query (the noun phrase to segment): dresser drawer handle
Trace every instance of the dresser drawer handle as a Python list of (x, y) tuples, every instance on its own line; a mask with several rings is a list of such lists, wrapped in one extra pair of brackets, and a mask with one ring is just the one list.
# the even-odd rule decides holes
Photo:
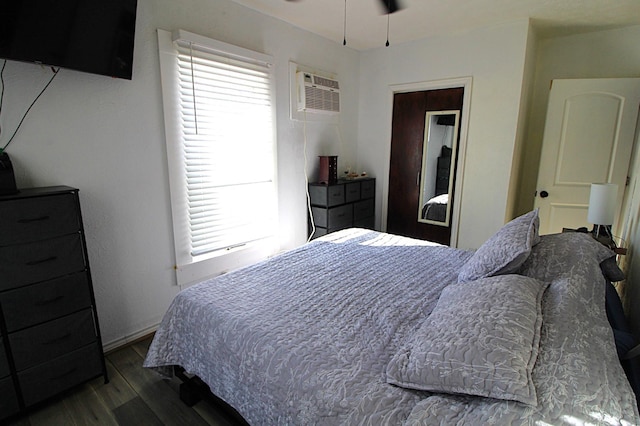
[(30, 261), (26, 263), (26, 265), (31, 266), (36, 266), (43, 263), (54, 261), (57, 259), (57, 256), (50, 256), (50, 257), (38, 260)]
[(67, 333), (67, 334), (61, 336), (50, 340), (42, 343), (45, 345), (49, 345), (56, 344), (67, 339), (71, 337), (71, 333)]
[(51, 217), (47, 215), (43, 216), (27, 219), (22, 219), (18, 220), (18, 223), (25, 224), (35, 222), (44, 221), (49, 219)]
[(75, 372), (77, 369), (75, 366), (67, 371), (56, 376), (48, 378), (50, 381), (58, 380)]
[(59, 301), (65, 297), (62, 295), (58, 295), (58, 296), (48, 299), (40, 301), (33, 303), (37, 306), (43, 306), (51, 304)]

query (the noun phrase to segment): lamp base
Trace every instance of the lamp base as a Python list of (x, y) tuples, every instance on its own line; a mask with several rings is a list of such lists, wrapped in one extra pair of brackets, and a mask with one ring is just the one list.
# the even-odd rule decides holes
[(614, 250), (617, 247), (612, 234), (611, 229), (611, 225), (595, 225), (591, 233), (594, 239), (595, 239), (602, 244)]

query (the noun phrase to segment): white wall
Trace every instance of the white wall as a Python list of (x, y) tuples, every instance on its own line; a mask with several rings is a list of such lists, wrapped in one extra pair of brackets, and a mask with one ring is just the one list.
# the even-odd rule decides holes
[(510, 220), (518, 216), (529, 212), (533, 207), (528, 205), (521, 209), (519, 204), (520, 200), (525, 194), (521, 191), (522, 183), (525, 178), (525, 167), (531, 164), (531, 160), (526, 156), (526, 148), (529, 142), (529, 137), (527, 132), (529, 128), (531, 110), (533, 102), (535, 85), (535, 77), (537, 62), (538, 40), (538, 35), (535, 27), (530, 27), (527, 43), (523, 80), (522, 81), (522, 99), (520, 105), (519, 121), (517, 126), (516, 141), (516, 147), (514, 151), (510, 187), (508, 198), (507, 216), (506, 219)]
[[(302, 123), (289, 120), (289, 61), (336, 74), (342, 83), (342, 111), (339, 124), (308, 123), (307, 128), (309, 170), (313, 178), (318, 155), (337, 154), (341, 164), (355, 162), (355, 136), (357, 132), (358, 53), (335, 42), (318, 37), (225, 0), (138, 0), (133, 80), (128, 81), (62, 70), (31, 112), (8, 150), (16, 169), (19, 187), (62, 185), (79, 187), (103, 340), (107, 347), (112, 347), (149, 330), (158, 323), (179, 288), (175, 284), (170, 209), (156, 29), (183, 29), (274, 56), (276, 65), (279, 202), (283, 249), (292, 248), (306, 240), (306, 221)], [(10, 62), (5, 71), (5, 99), (1, 118), (3, 131), (0, 143), (4, 145), (27, 107), (50, 76), (49, 69), (30, 64)]]
[(376, 217), (376, 224), (383, 230), (386, 224), (382, 223), (382, 207), (387, 197), (392, 107), (391, 85), (404, 84), (472, 76), (471, 105), (467, 105), (470, 116), (463, 191), (459, 200), (461, 207), (458, 248), (477, 248), (493, 233), (502, 226), (507, 215), (509, 186), (519, 118), (529, 23), (525, 20), (444, 38), (435, 38), (372, 50), (362, 54), (360, 69), (361, 80), (358, 137), (358, 164), (366, 170), (376, 172), (378, 179)]

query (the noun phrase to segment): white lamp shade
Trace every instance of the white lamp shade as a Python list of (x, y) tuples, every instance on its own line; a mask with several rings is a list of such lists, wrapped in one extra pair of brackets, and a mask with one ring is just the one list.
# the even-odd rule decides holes
[(618, 188), (618, 184), (602, 183), (591, 183), (591, 188), (588, 212), (588, 222), (595, 225), (612, 225), (614, 221)]

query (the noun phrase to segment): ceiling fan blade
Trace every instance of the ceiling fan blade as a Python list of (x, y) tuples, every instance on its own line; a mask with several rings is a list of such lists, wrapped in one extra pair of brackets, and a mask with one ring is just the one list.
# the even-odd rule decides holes
[[(384, 10), (385, 10), (385, 14), (390, 14), (402, 9), (403, 9), (403, 7), (400, 2), (400, 0), (380, 0)], [(296, 2), (301, 0), (285, 0), (291, 2)]]
[(403, 8), (399, 0), (380, 0), (387, 14), (390, 14), (395, 12)]

